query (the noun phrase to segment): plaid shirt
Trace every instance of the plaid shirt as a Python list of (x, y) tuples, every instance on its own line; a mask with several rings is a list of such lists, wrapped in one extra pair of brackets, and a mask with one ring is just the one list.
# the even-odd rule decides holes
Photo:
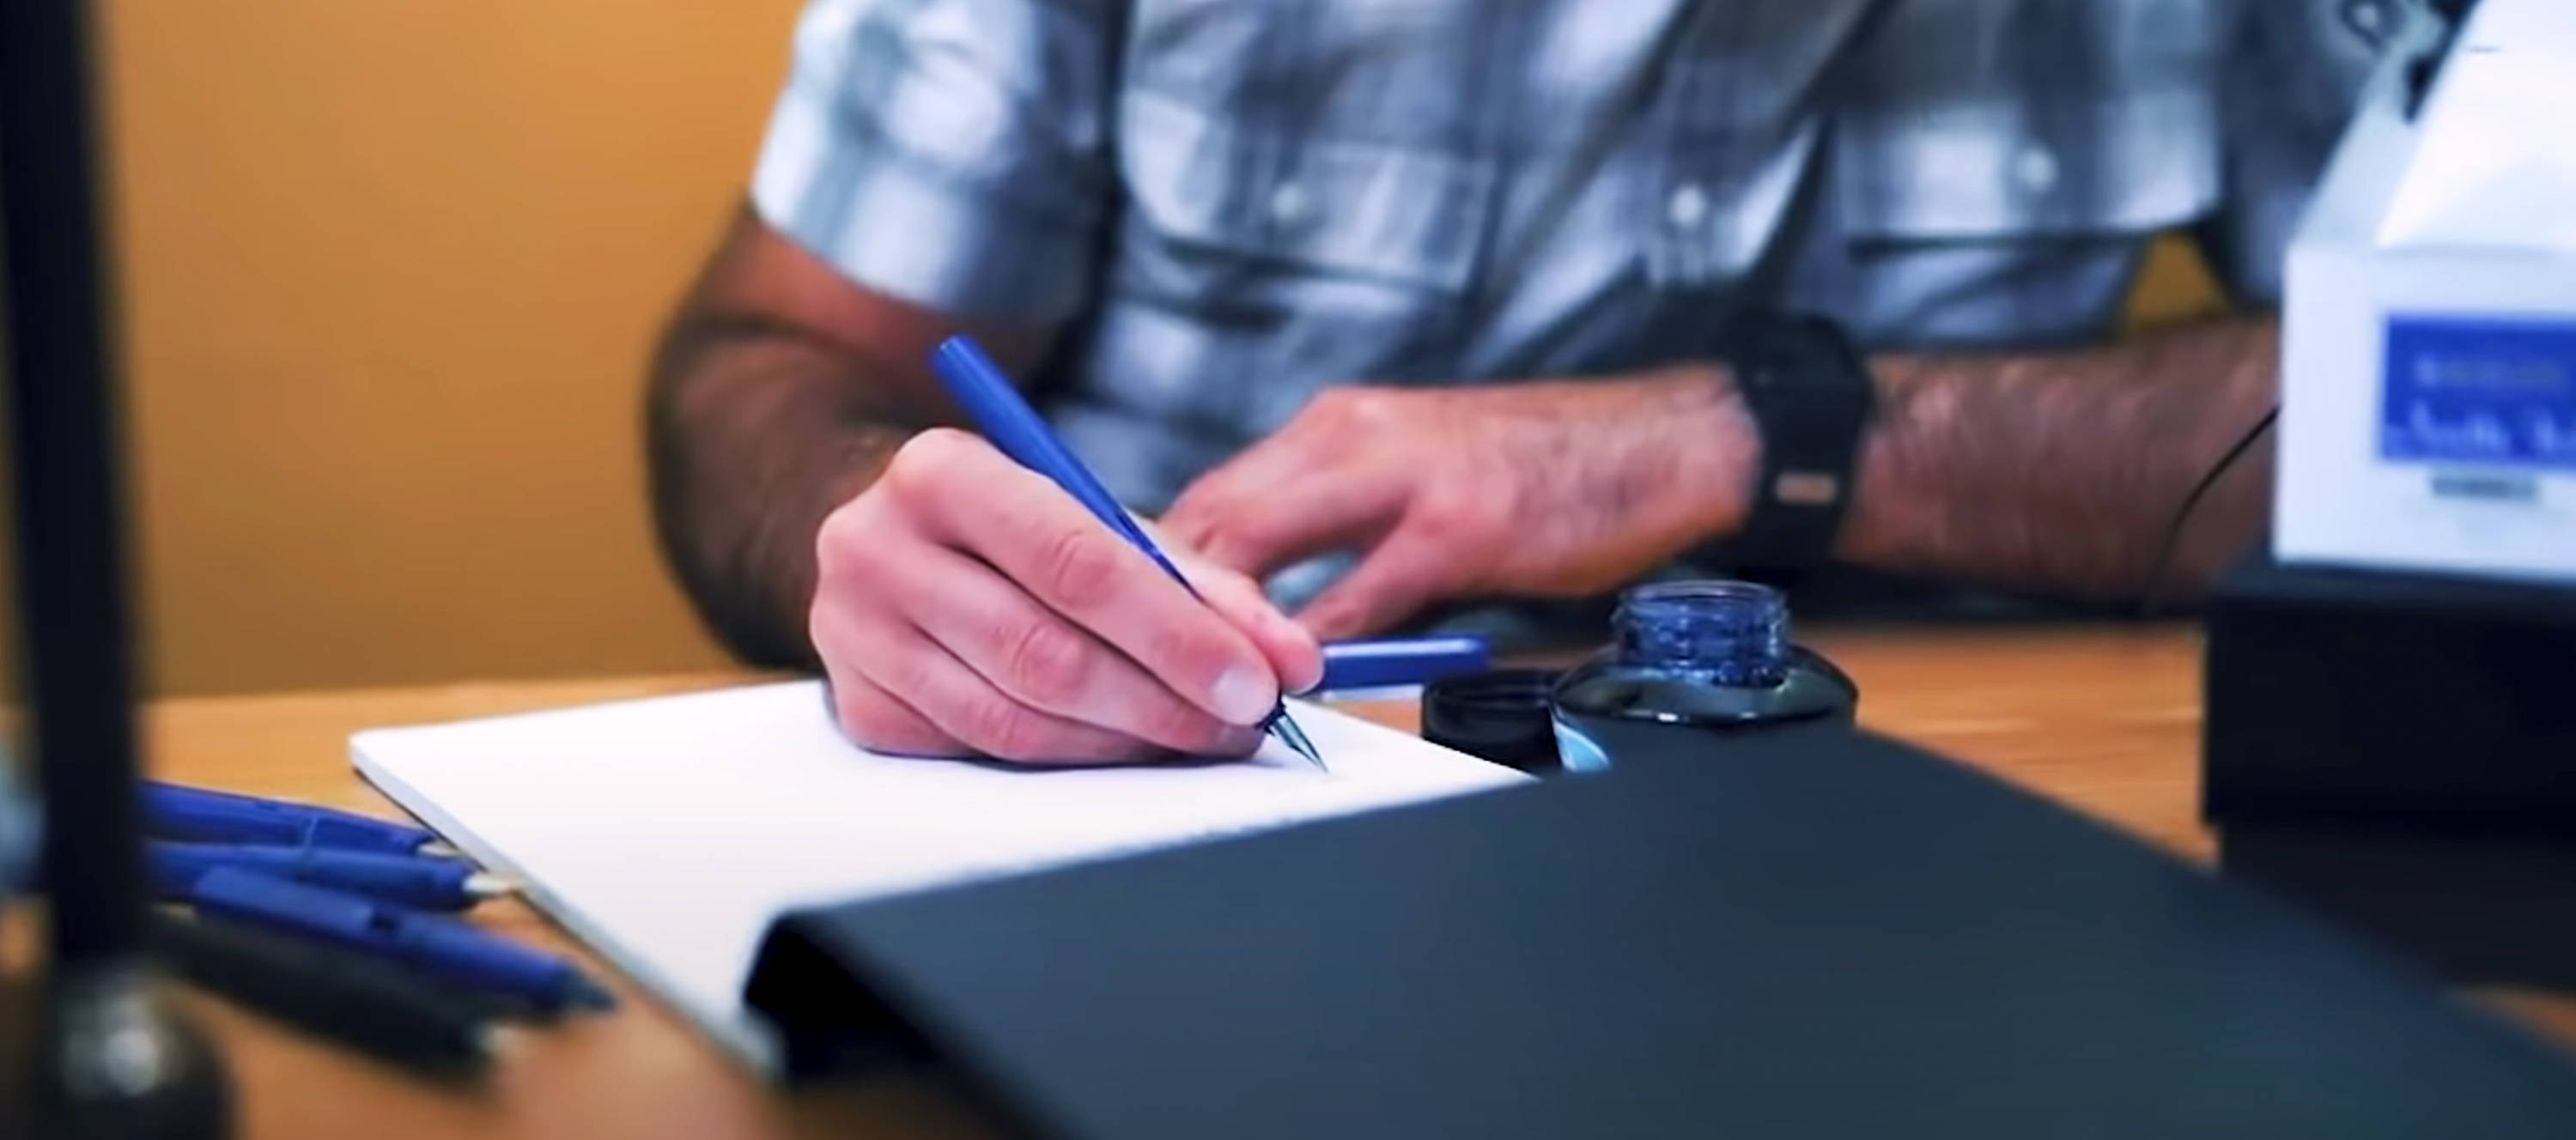
[(1159, 510), (1197, 473), (1286, 420), (1321, 386), (1352, 381), (1434, 384), (1605, 372), (1694, 354), (1728, 306), (1755, 303), (1829, 312), (1873, 347), (2040, 345), (2108, 334), (2151, 236), (2191, 224), (2239, 301), (2271, 301), (2290, 224), (2378, 53), (2419, 13), (2405, 0), (932, 0), (815, 0), (799, 23), (793, 63), (754, 176), (753, 203), (767, 221), (865, 286), (951, 312), (1062, 327), (1065, 335), (1041, 383), (1043, 403), (1069, 441), (1131, 505)]

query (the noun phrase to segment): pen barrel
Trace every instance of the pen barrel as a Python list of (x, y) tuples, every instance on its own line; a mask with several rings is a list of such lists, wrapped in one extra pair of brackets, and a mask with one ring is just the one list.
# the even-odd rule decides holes
[(359, 816), (332, 812), (315, 816), (304, 834), (303, 842), (315, 846), (408, 855), (431, 842), (433, 837), (420, 829), (388, 823)]
[(466, 887), (474, 867), (462, 860), (309, 847), (154, 842), (147, 853), (157, 889), (164, 898), (184, 899), (204, 874), (219, 868), (231, 867), (302, 883), (354, 892), (385, 901), (431, 910), (462, 910), (477, 901)]
[(200, 913), (244, 920), (311, 936), (383, 957), (477, 991), (508, 995), (550, 1012), (581, 1002), (587, 982), (567, 960), (522, 946), (457, 920), (413, 912), (367, 898), (231, 867), (220, 867), (201, 875), (188, 894)]
[(301, 840), (304, 825), (280, 812), (262, 811), (214, 798), (183, 794), (173, 789), (146, 787), (143, 792), (147, 831), (155, 835), (202, 842), (259, 842), (290, 845)]
[(1015, 462), (1054, 481), (1098, 519), (1115, 527), (1126, 518), (1125, 509), (1080, 464), (1018, 391), (1006, 374), (970, 339), (951, 336), (934, 351), (933, 366), (953, 396), (991, 445)]
[(462, 861), (406, 856), (384, 856), (316, 852), (307, 863), (309, 870), (303, 881), (355, 891), (409, 906), (432, 910), (449, 911), (467, 909), (477, 901), (465, 888), (473, 868)]
[(147, 831), (155, 837), (202, 842), (313, 846), (394, 854), (412, 853), (435, 838), (425, 830), (334, 809), (164, 784), (146, 784), (141, 791)]
[(1049, 479), (1111, 530), (1154, 562), (1164, 573), (1188, 587), (1187, 579), (1152, 541), (1126, 509), (1052, 431), (998, 365), (969, 338), (952, 335), (933, 352), (932, 367), (987, 441), (1014, 462)]

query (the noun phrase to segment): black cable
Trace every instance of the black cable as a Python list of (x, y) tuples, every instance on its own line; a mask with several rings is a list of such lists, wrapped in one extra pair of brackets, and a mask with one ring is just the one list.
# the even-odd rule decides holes
[(2144, 583), (2139, 612), (2141, 620), (2155, 617), (2162, 588), (2178, 550), (2181, 537), (2194, 511), (2218, 481), (2275, 423), (2279, 410), (2277, 404), (2265, 412), (2200, 478), (2185, 497), (2168, 525)]

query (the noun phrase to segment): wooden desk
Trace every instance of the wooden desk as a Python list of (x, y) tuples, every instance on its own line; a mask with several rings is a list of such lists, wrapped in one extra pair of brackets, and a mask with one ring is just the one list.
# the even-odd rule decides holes
[[(988, 1136), (971, 1109), (924, 1081), (888, 1081), (816, 1098), (769, 1093), (632, 987), (620, 987), (625, 1004), (617, 1014), (528, 1035), (482, 1088), (446, 1091), (284, 1031), (207, 999), (196, 1003), (225, 1045), (239, 1081), (244, 1136), (264, 1140), (359, 1136), (374, 1140), (470, 1135), (494, 1140), (575, 1136), (774, 1137), (835, 1135)], [(2207, 859), (2214, 845), (2197, 820), (2198, 637), (2191, 629), (2176, 628), (1963, 632), (1839, 631), (1816, 638), (1862, 685), (1864, 721), (2064, 802), (2190, 858)], [(368, 726), (448, 719), (675, 691), (739, 681), (734, 675), (595, 680), (165, 701), (149, 711), (156, 774), (171, 779), (381, 811), (392, 810), (349, 769), (346, 736)], [(2568, 1041), (2576, 1041), (2576, 1004), (2505, 995), (2495, 999)], [(544, 944), (570, 945), (534, 914), (512, 905), (485, 907), (489, 921)], [(1412, 708), (1379, 705), (1357, 711), (1411, 729)]]

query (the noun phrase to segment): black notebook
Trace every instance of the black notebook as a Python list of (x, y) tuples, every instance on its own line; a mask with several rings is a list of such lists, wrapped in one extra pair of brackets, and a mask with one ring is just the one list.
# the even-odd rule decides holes
[(2552, 1049), (2446, 997), (2427, 976), (2322, 922), (1975, 773), (1897, 744), (1857, 737), (1748, 745), (1160, 853), (784, 917), (766, 939), (747, 997), (780, 1026), (798, 1073), (901, 1056), (946, 1065), (1033, 1134), (1083, 1138), (1857, 1136), (2576, 1137), (2576, 1072)]

